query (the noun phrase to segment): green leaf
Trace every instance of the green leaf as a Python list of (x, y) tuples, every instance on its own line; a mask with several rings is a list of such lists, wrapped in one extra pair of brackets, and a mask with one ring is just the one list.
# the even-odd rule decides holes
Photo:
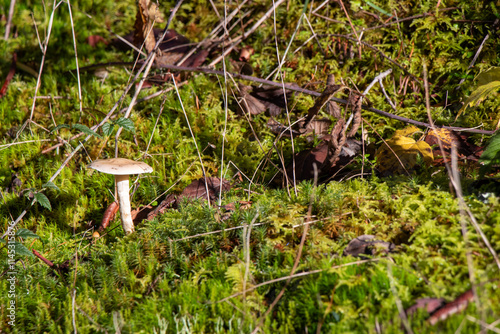
[(487, 84), (494, 81), (500, 81), (500, 67), (492, 67), (485, 71), (480, 73), (475, 79), (477, 80), (478, 86), (486, 85)]
[(61, 124), (53, 128), (50, 132), (51, 133), (57, 131), (62, 128), (68, 128), (69, 130), (70, 126), (65, 124)]
[(471, 107), (476, 106), (489, 96), (491, 93), (500, 88), (500, 67), (492, 67), (486, 71), (479, 74), (476, 78), (478, 83), (478, 87), (474, 90), (464, 104), (458, 113), (457, 118), (468, 108)]
[(101, 136), (86, 126), (81, 124), (75, 124), (71, 127), (78, 130), (88, 135), (91, 135), (96, 137), (102, 139), (102, 136)]
[(16, 256), (29, 256), (34, 257), (33, 253), (21, 243), (16, 241), (14, 244), (15, 248), (15, 252)]
[(110, 136), (114, 129), (114, 124), (110, 123), (111, 122), (106, 122), (106, 123), (102, 125), (102, 131), (105, 136)]
[(123, 127), (123, 129), (133, 133), (135, 133), (135, 126), (133, 122), (130, 119), (121, 117), (123, 118), (118, 119), (115, 123), (121, 127)]
[(486, 99), (491, 92), (499, 88), (500, 88), (500, 81), (491, 81), (493, 82), (479, 86), (477, 89), (473, 91), (467, 100), (462, 108), (463, 109), (469, 107), (471, 107), (477, 105), (485, 99)]
[(34, 197), (39, 204), (43, 207), (49, 209), (47, 210), (51, 211), (51, 205), (49, 199), (42, 193), (36, 193), (35, 192)]
[(488, 145), (482, 154), (479, 160), (481, 162), (487, 164), (495, 163), (496, 161), (500, 161), (500, 133), (499, 133), (494, 136), (491, 139)]
[(57, 191), (61, 191), (60, 190), (54, 183), (49, 181), (49, 182), (46, 183), (41, 186), (44, 188), (49, 188), (53, 189)]
[(40, 238), (38, 235), (27, 229), (21, 228), (16, 232), (16, 236), (18, 237), (27, 238)]
[(488, 145), (480, 157), (479, 162), (484, 164), (480, 169), (480, 176), (483, 176), (491, 169), (492, 165), (500, 162), (500, 133), (498, 133), (491, 138)]

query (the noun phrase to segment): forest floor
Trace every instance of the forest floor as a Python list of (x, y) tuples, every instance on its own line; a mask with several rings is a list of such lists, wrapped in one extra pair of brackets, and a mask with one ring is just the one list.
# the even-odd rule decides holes
[[(0, 333), (500, 333), (500, 193), (499, 168), (500, 136), (495, 134), (500, 118), (500, 46), (498, 32), (500, 15), (494, 1), (303, 1), (291, 0), (222, 2), (208, 1), (116, 1), (41, 2), (5, 2), (2, 13), (0, 75), (0, 233)], [(92, 161), (117, 157), (148, 163), (154, 172), (129, 176), (134, 233), (125, 234), (116, 202), (114, 177), (87, 167)]]

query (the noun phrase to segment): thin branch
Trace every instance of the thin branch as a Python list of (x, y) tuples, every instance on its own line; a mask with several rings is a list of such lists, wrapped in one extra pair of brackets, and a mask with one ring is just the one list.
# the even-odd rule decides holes
[[(294, 91), (314, 96), (320, 96), (322, 93), (287, 84), (284, 84), (251, 76), (234, 73), (228, 73), (233, 77), (277, 87), (283, 87), (288, 90)], [(392, 114), (363, 104), (362, 109), (368, 111), (393, 119), (406, 123), (428, 128), (431, 128), (431, 124), (418, 121)], [(199, 72), (217, 75), (224, 75), (223, 71), (220, 71), (202, 67), (195, 67), (197, 68), (171, 65), (163, 65), (159, 67), (179, 71), (184, 71)], [(453, 131), (475, 133), (489, 135), (495, 134), (496, 130), (483, 130), (472, 128), (464, 128), (448, 126), (441, 126), (441, 128), (449, 129)], [(332, 97), (331, 100), (337, 102), (337, 103), (348, 104), (347, 100)]]
[(9, 12), (6, 25), (5, 28), (4, 40), (6, 41), (9, 39), (11, 24), (12, 26), (12, 19), (14, 11), (16, 0), (11, 0), (9, 8)]

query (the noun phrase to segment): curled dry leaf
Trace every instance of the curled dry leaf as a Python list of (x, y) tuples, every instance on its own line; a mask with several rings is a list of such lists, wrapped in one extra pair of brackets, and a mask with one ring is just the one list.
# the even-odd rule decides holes
[(350, 105), (353, 113), (354, 115), (352, 123), (352, 127), (347, 135), (348, 138), (353, 137), (357, 132), (361, 124), (362, 120), (361, 111), (362, 113), (362, 96), (358, 94), (353, 91), (352, 90), (348, 101), (348, 105)]
[(207, 199), (207, 187), (208, 189), (208, 195), (212, 201), (217, 198), (220, 192), (222, 183), (222, 192), (228, 191), (231, 187), (229, 181), (215, 177), (208, 177), (205, 179), (199, 179), (194, 181), (184, 189), (179, 198), (196, 199), (200, 198), (203, 199)]
[(250, 94), (251, 88), (250, 86), (246, 86), (240, 83), (238, 84), (239, 90), (238, 107), (241, 112), (252, 115), (258, 115), (266, 110), (266, 106), (261, 101)]
[(306, 127), (313, 119), (319, 112), (322, 108), (328, 104), (335, 93), (347, 87), (340, 85), (327, 85), (325, 89), (321, 95), (317, 98), (314, 105), (308, 110), (308, 114), (306, 117), (304, 125)]
[(291, 135), (295, 136), (299, 136), (302, 134), (292, 129), (290, 135), (290, 128), (273, 119), (274, 118), (270, 118), (267, 123), (267, 127), (271, 130), (271, 132), (279, 136), (289, 138), (292, 136)]
[(408, 308), (405, 312), (409, 315), (414, 314), (417, 310), (421, 309), (425, 309), (430, 316), (427, 321), (432, 325), (434, 325), (440, 321), (444, 320), (456, 313), (463, 311), (473, 299), (473, 294), (472, 290), (469, 290), (464, 293), (451, 302), (445, 304), (445, 300), (442, 298), (425, 298), (417, 299), (415, 304)]
[(309, 135), (310, 139), (314, 139), (313, 136), (316, 136), (317, 138), (321, 138), (324, 136), (329, 134), (329, 129), (332, 123), (329, 119), (325, 118), (315, 118), (304, 127), (304, 122), (299, 122), (299, 127), (305, 131), (301, 134), (304, 135)]
[(153, 211), (153, 207), (149, 205), (145, 206), (141, 206), (138, 208), (131, 211), (132, 220), (133, 220), (135, 224), (137, 224), (146, 219), (147, 219), (148, 215)]
[(393, 243), (376, 240), (374, 235), (362, 235), (349, 242), (348, 246), (344, 250), (344, 257), (349, 255), (353, 256), (374, 255), (381, 253), (388, 253), (393, 251), (396, 247)]
[(157, 4), (149, 0), (137, 0), (137, 12), (135, 24), (134, 39), (134, 43), (137, 45), (142, 45), (143, 43), (148, 53), (152, 51), (156, 43), (155, 35), (153, 29), (153, 24), (163, 22), (163, 20)]
[(238, 84), (239, 91), (238, 94), (239, 96), (238, 107), (248, 114), (256, 115), (266, 111), (268, 111), (270, 116), (276, 116), (280, 115), (287, 104), (293, 93), (292, 91), (286, 90), (284, 95), (283, 88), (279, 87), (278, 88), (265, 86), (261, 87), (252, 87)]
[(102, 219), (101, 224), (98, 229), (99, 233), (103, 231), (108, 227), (110, 223), (114, 218), (119, 208), (119, 204), (116, 201), (111, 203), (105, 211)]

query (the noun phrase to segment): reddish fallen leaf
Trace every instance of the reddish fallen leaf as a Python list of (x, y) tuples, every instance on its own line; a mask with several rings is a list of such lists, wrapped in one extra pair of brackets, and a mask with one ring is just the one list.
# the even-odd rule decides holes
[(241, 206), (240, 205), (240, 209), (245, 210), (249, 209), (250, 207), (251, 209), (252, 201), (241, 201), (239, 202)]
[(472, 290), (469, 290), (464, 293), (451, 302), (446, 304), (433, 313), (428, 320), (431, 325), (435, 325), (438, 322), (444, 320), (454, 314), (463, 311), (473, 299), (473, 294)]
[[(293, 174), (293, 167), (295, 167), (295, 177), (297, 181), (305, 180), (310, 179), (314, 179), (314, 175), (315, 171), (314, 165), (316, 165), (316, 170), (321, 174), (321, 168), (327, 157), (329, 149), (328, 144), (325, 140), (317, 146), (309, 150), (303, 151), (296, 155), (295, 160), (295, 166), (291, 162), (287, 167), (287, 173), (290, 178)], [(317, 175), (320, 177), (320, 174)]]
[(239, 84), (239, 99), (238, 108), (242, 108), (245, 113), (255, 115), (268, 111), (269, 115), (274, 117), (280, 115), (286, 106), (288, 101), (294, 92), (287, 90), (284, 95), (282, 87), (256, 87), (246, 86), (242, 84)]
[(116, 201), (111, 203), (105, 211), (102, 219), (101, 224), (98, 229), (98, 231), (103, 231), (108, 227), (110, 223), (114, 218), (119, 208), (119, 204)]
[(222, 206), (221, 208), (225, 210), (226, 211), (235, 211), (236, 209), (236, 207), (234, 203), (229, 203), (227, 204)]
[(106, 45), (108, 44), (108, 41), (103, 37), (99, 35), (91, 35), (86, 38), (86, 42), (93, 48), (97, 46), (97, 44), (102, 43)]
[(210, 51), (206, 50), (201, 50), (187, 58), (185, 61), (180, 64), (180, 66), (191, 67), (198, 67), (202, 65), (208, 56)]
[(408, 308), (406, 311), (407, 314), (410, 315), (414, 314), (417, 310), (421, 309), (425, 309), (428, 314), (431, 314), (441, 307), (445, 304), (445, 300), (442, 298), (421, 298), (416, 300), (415, 304)]
[(8, 86), (14, 75), (16, 71), (17, 54), (15, 53), (13, 53), (11, 66), (9, 71), (3, 84), (1, 89), (0, 90), (0, 98), (2, 98), (6, 94)]

